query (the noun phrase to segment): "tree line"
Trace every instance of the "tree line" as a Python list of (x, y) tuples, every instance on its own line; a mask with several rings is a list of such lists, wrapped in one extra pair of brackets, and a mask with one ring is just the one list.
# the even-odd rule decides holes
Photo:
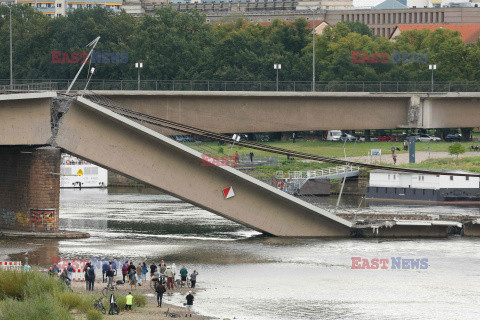
[[(288, 22), (277, 20), (268, 25), (248, 23), (240, 18), (236, 23), (216, 24), (206, 23), (206, 16), (196, 11), (182, 13), (167, 7), (159, 9), (154, 14), (136, 18), (124, 13), (115, 13), (105, 8), (78, 9), (65, 16), (52, 19), (29, 7), (17, 5), (13, 7), (13, 48), (14, 78), (19, 79), (72, 79), (77, 71), (84, 53), (90, 50), (85, 46), (98, 36), (102, 37), (96, 48), (97, 54), (94, 65), (97, 79), (136, 79), (135, 62), (143, 62), (142, 79), (169, 80), (250, 80), (273, 81), (276, 77), (275, 63), (283, 64), (279, 74), (280, 81), (312, 81), (312, 35), (311, 24), (304, 19)], [(315, 37), (316, 80), (321, 81), (430, 81), (431, 72), (428, 68), (429, 63), (436, 64), (435, 81), (473, 81), (479, 78), (480, 68), (480, 43), (465, 44), (458, 33), (447, 29), (403, 31), (394, 41), (372, 35), (367, 25), (360, 23), (345, 22), (337, 24), (334, 28), (327, 27), (322, 34)], [(9, 79), (9, 12), (7, 7), (0, 7), (0, 79)], [(107, 53), (108, 63), (99, 58), (98, 52)], [(385, 62), (385, 52), (389, 55), (389, 61)]]

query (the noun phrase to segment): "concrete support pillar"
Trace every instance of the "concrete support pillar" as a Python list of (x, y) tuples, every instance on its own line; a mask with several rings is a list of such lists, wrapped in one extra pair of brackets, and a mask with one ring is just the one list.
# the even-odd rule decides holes
[(420, 96), (414, 95), (410, 98), (410, 102), (408, 110), (408, 118), (407, 116), (408, 122), (408, 127), (413, 128), (421, 127), (422, 125), (421, 118), (422, 120), (422, 102), (420, 98)]
[(59, 230), (59, 210), (60, 164), (61, 152), (59, 148), (49, 147), (35, 147), (21, 146), (10, 147), (0, 146), (0, 229), (6, 229), (22, 231), (55, 232)]

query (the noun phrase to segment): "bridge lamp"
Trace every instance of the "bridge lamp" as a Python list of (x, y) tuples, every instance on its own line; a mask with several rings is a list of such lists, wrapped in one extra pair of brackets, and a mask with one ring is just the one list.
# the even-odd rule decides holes
[(435, 64), (431, 64), (430, 66), (429, 64), (429, 70), (431, 70), (432, 71), (431, 76), (431, 90), (433, 93), (434, 89), (434, 77), (433, 79), (434, 70), (436, 70), (436, 66)]
[(90, 81), (95, 71), (95, 69), (93, 66), (90, 70), (90, 76), (89, 76), (83, 92), (82, 94), (82, 98), (83, 96), (86, 91)]
[(135, 68), (139, 69), (138, 70), (138, 90), (140, 90), (140, 69), (143, 68), (143, 63), (139, 62), (138, 62), (136, 63), (135, 64)]
[(276, 71), (276, 91), (279, 91), (279, 82), (278, 73), (281, 68), (281, 64), (274, 64), (274, 68)]

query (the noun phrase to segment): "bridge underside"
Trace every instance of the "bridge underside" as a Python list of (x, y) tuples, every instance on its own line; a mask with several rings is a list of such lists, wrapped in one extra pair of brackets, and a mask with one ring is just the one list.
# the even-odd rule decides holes
[(327, 130), (418, 128), (444, 128), (477, 127), (480, 116), (480, 93), (394, 93), (342, 93), (274, 92), (215, 92), (133, 91), (100, 91), (99, 93), (133, 110), (161, 118), (219, 133), (265, 132)]
[[(51, 122), (50, 104), (40, 99), (27, 108), (17, 109), (11, 101), (0, 101), (0, 114), (10, 120), (19, 123), (19, 119), (25, 119), (22, 126), (8, 126), (0, 138), (0, 145), (52, 145), (72, 154), (108, 169), (128, 176), (162, 190), (172, 195), (212, 212), (262, 232), (278, 236), (323, 237), (349, 237), (351, 223), (345, 220), (278, 190), (229, 167), (203, 166), (201, 154), (162, 135), (95, 104), (85, 98), (78, 98), (63, 115), (58, 123)], [(222, 189), (233, 186), (235, 196), (225, 200)], [(28, 139), (22, 138), (25, 128), (36, 128), (27, 134)], [(37, 132), (50, 131), (53, 124), (53, 134), (47, 135), (33, 134)], [(7, 126), (2, 117), (0, 121), (0, 127)]]

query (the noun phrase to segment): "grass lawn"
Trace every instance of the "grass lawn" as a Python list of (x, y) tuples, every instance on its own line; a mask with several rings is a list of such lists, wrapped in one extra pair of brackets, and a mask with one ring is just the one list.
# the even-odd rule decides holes
[[(321, 156), (334, 157), (344, 157), (343, 146), (344, 142), (316, 141), (297, 141), (297, 143), (276, 141), (278, 142), (267, 142), (263, 144), (272, 146)], [(392, 146), (402, 149), (396, 153), (406, 153), (403, 150), (403, 142), (357, 142), (353, 150), (354, 142), (347, 142), (345, 146), (347, 157), (353, 152), (353, 157), (366, 156), (371, 149), (381, 149), (383, 154), (390, 154), (390, 150)], [(222, 156), (229, 153), (231, 145), (226, 145), (219, 147), (216, 142), (204, 142), (199, 144), (195, 143), (185, 143), (189, 146), (201, 152), (217, 156)], [(429, 146), (432, 152), (448, 152), (448, 147), (454, 142), (417, 142), (415, 146), (416, 151), (428, 151)], [(234, 155), (236, 150), (241, 154), (248, 154), (251, 150), (257, 156), (271, 156), (275, 154), (242, 147), (233, 146), (230, 155)], [(479, 143), (474, 141), (472, 142), (461, 142), (468, 152), (470, 146)], [(286, 159), (286, 156), (279, 156), (280, 161)]]
[(435, 159), (429, 160), (423, 162), (418, 164), (414, 164), (402, 165), (402, 167), (414, 168), (429, 169), (436, 169), (459, 170), (463, 170), (467, 171), (480, 173), (480, 157), (470, 157), (466, 158), (461, 158), (457, 160), (454, 160), (450, 158)]

